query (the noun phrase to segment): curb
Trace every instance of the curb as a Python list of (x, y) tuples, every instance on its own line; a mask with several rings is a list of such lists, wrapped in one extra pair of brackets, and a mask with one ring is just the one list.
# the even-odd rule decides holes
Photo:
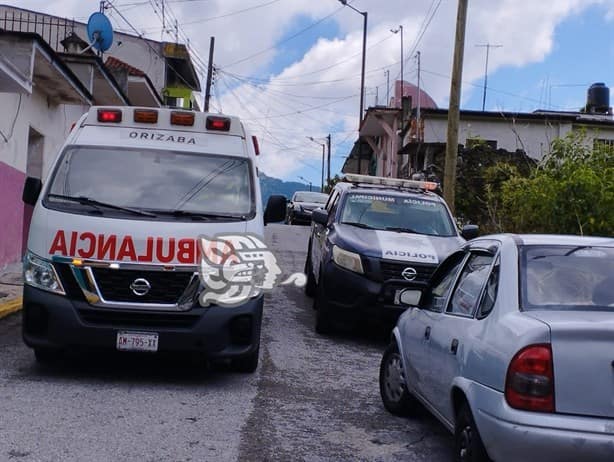
[(22, 309), (22, 297), (17, 298), (13, 299), (3, 303), (0, 303), (0, 319), (1, 319)]

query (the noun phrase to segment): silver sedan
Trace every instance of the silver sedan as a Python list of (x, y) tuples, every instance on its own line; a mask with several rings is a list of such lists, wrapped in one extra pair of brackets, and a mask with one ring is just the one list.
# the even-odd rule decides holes
[(383, 356), (380, 371), (380, 391), (385, 408), (397, 415), (411, 415), (419, 401), (454, 434), (456, 461), (614, 461), (614, 239), (544, 235), (492, 235), (473, 240), (441, 263), (427, 288), (410, 287), (400, 297), (411, 305), (399, 319), (389, 346)]

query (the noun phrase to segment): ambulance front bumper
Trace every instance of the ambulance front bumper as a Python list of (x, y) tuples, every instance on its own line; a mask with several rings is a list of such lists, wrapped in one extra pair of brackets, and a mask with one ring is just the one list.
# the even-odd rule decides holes
[(259, 345), (263, 304), (263, 297), (254, 298), (239, 306), (230, 308), (217, 306), (203, 307), (196, 302), (191, 309), (182, 312), (136, 310), (119, 306), (113, 308), (92, 306), (86, 301), (55, 294), (25, 285), (23, 300), (23, 340), (31, 348), (68, 349), (90, 348), (103, 349), (116, 349), (119, 332), (157, 334), (157, 351), (202, 353), (213, 359), (240, 357), (256, 351)]

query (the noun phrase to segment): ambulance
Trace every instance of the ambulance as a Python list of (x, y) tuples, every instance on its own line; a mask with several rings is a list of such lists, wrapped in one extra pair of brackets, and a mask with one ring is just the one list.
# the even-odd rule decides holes
[(237, 306), (201, 306), (199, 297), (204, 288), (199, 272), (200, 255), (199, 236), (248, 233), (263, 236), (264, 221), (282, 221), (285, 214), (285, 200), (282, 195), (270, 198), (265, 211), (261, 203), (256, 161), (258, 146), (237, 117), (164, 108), (112, 107), (92, 107), (75, 125), (54, 162), (44, 183), (37, 179), (27, 177), (23, 195), (24, 202), (34, 206), (24, 261), (23, 338), (39, 362), (47, 362), (72, 349), (107, 349), (128, 352), (176, 352), (201, 354), (211, 360), (229, 360), (236, 371), (251, 372), (257, 369), (263, 302), (261, 294)]

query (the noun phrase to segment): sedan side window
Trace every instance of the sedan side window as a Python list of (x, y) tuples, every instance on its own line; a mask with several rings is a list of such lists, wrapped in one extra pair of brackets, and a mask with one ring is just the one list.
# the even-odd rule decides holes
[(460, 276), (456, 287), (453, 293), (450, 304), (447, 308), (446, 312), (451, 314), (472, 317), (477, 306), (479, 298), (487, 278), (489, 274), (489, 270), (493, 260), (493, 255), (473, 254), (468, 260)]
[(463, 260), (463, 258), (459, 258), (457, 262), (450, 267), (439, 283), (434, 286), (432, 290), (428, 293), (427, 298), (423, 305), (423, 308), (432, 311), (439, 312), (443, 311), (448, 295), (456, 277)]
[(498, 257), (494, 265), (485, 287), (477, 314), (478, 319), (483, 319), (491, 312), (494, 306), (498, 290), (499, 279), (500, 261)]

